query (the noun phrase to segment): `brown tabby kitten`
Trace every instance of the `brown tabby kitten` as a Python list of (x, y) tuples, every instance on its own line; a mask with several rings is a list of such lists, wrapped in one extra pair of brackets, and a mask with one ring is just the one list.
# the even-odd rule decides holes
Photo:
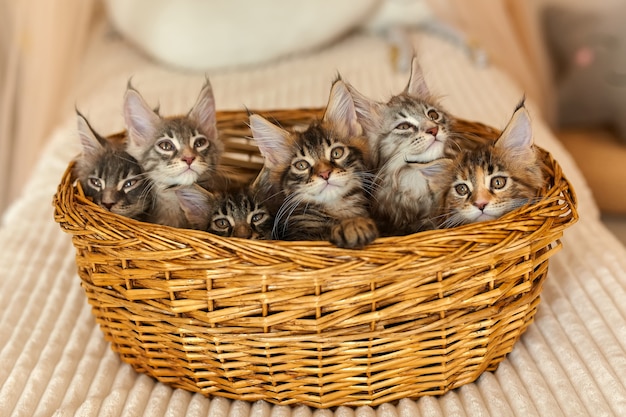
[(494, 142), (475, 149), (460, 153), (454, 160), (444, 159), (434, 162), (440, 166), (429, 171), (429, 179), (439, 202), (435, 211), (434, 220), (440, 228), (444, 228), (482, 221), (496, 219), (518, 207), (533, 202), (538, 192), (544, 185), (545, 181), (537, 150), (533, 143), (530, 118), (522, 100), (517, 107), (511, 119), (499, 138)]
[(209, 214), (209, 218), (207, 231), (214, 234), (226, 237), (235, 237), (253, 239), (270, 239), (274, 221), (269, 211), (259, 200), (258, 195), (248, 188), (221, 194), (216, 197), (213, 212)]
[(328, 240), (340, 247), (351, 248), (361, 248), (373, 241), (378, 235), (377, 229), (368, 212), (368, 200), (366, 196), (368, 179), (367, 164), (368, 159), (367, 144), (357, 119), (354, 104), (345, 84), (338, 79), (332, 87), (328, 104), (321, 122), (313, 122), (304, 132), (288, 132), (257, 115), (251, 115), (250, 124), (253, 135), (265, 160), (265, 168), (270, 173), (266, 176), (272, 184), (271, 188), (280, 190), (284, 200), (277, 213), (272, 237), (276, 239), (293, 240)]
[(177, 186), (188, 186), (196, 183), (209, 190), (216, 191), (225, 189), (228, 182), (223, 170), (219, 166), (224, 144), (219, 140), (216, 122), (215, 103), (210, 83), (207, 79), (194, 106), (186, 116), (162, 117), (147, 105), (143, 98), (129, 83), (124, 102), (124, 115), (129, 137), (127, 151), (138, 160), (154, 184), (155, 192), (155, 202), (152, 217), (152, 222), (177, 227), (192, 227), (180, 205), (179, 197), (175, 191)]
[(94, 131), (85, 117), (77, 110), (78, 124), (78, 130), (82, 147), (82, 153), (76, 161), (75, 174), (81, 185), (86, 196), (91, 197), (94, 203), (116, 214), (139, 220), (145, 220), (151, 205), (151, 183), (136, 160), (124, 150), (123, 143), (117, 143), (102, 137)]
[(418, 60), (414, 57), (409, 83), (403, 92), (392, 97), (386, 104), (370, 100), (349, 85), (354, 100), (359, 120), (367, 134), (377, 171), (376, 182), (373, 193), (372, 213), (383, 235), (405, 235), (434, 227), (428, 218), (433, 204), (433, 196), (423, 171), (428, 168), (427, 163), (446, 156), (451, 157), (461, 149), (472, 147), (488, 140), (474, 134), (463, 134), (468, 126), (460, 123), (442, 108), (430, 91), (424, 80)]

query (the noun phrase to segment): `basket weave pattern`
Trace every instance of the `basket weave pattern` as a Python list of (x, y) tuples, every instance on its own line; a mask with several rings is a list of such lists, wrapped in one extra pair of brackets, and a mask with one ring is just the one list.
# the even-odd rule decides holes
[[(362, 250), (340, 249), (326, 242), (258, 241), (219, 237), (208, 233), (137, 222), (113, 214), (91, 203), (74, 183), (69, 166), (54, 198), (55, 218), (63, 230), (72, 235), (79, 275), (96, 320), (113, 349), (132, 367), (173, 386), (210, 395), (253, 401), (262, 399), (279, 404), (304, 404), (320, 408), (342, 405), (375, 405), (403, 398), (440, 394), (475, 380), (483, 371), (494, 370), (533, 320), (548, 267), (548, 258), (560, 249), (562, 232), (577, 220), (575, 194), (556, 161), (544, 151), (544, 161), (550, 182), (540, 202), (507, 214), (499, 220), (399, 237), (380, 238)], [(262, 164), (255, 145), (242, 138), (249, 137), (246, 112), (218, 112), (218, 126), (227, 144), (227, 163), (252, 176)], [(303, 124), (320, 115), (320, 108), (263, 112), (264, 116), (286, 127)]]

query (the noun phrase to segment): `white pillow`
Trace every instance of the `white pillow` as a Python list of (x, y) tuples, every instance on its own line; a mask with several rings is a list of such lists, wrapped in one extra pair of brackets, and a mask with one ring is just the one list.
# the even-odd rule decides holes
[(374, 13), (381, 0), (267, 0), (261, 1), (233, 0), (105, 0), (109, 15), (115, 27), (120, 33), (152, 57), (167, 64), (194, 70), (203, 70), (257, 63), (318, 47), (328, 43), (364, 22)]

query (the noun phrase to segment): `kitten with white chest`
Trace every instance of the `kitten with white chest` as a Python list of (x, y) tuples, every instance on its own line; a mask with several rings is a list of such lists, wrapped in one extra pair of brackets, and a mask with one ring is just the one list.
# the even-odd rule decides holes
[(357, 119), (353, 101), (343, 81), (337, 80), (332, 87), (328, 104), (321, 122), (314, 122), (303, 132), (289, 132), (254, 114), (250, 116), (250, 124), (253, 135), (265, 160), (266, 179), (272, 184), (261, 189), (277, 190), (281, 193), (283, 201), (276, 215), (273, 238), (287, 240), (328, 240), (340, 247), (351, 248), (361, 248), (374, 240), (379, 235), (376, 226), (368, 212), (367, 188), (369, 179), (367, 143)]
[(368, 99), (351, 86), (348, 87), (354, 99), (359, 121), (367, 134), (377, 173), (372, 205), (373, 216), (384, 235), (404, 235), (435, 227), (428, 218), (433, 202), (433, 196), (424, 171), (430, 169), (428, 164), (440, 158), (453, 156), (461, 149), (475, 146), (474, 141), (483, 139), (472, 136), (471, 140), (461, 132), (456, 130), (459, 125), (454, 117), (445, 110), (431, 93), (424, 80), (417, 58), (413, 58), (411, 77), (404, 91), (384, 103)]
[(85, 117), (77, 110), (78, 126), (78, 131), (82, 148), (82, 153), (76, 161), (74, 172), (81, 185), (85, 195), (92, 198), (93, 202), (113, 213), (138, 220), (146, 220), (152, 204), (151, 182), (147, 177), (139, 163), (125, 151), (123, 142), (118, 143), (111, 139), (104, 138), (94, 131)]
[(124, 115), (128, 132), (128, 140), (127, 151), (138, 160), (154, 184), (155, 192), (155, 201), (152, 222), (177, 227), (196, 228), (186, 218), (176, 191), (177, 188), (198, 184), (211, 191), (219, 191), (225, 189), (228, 183), (225, 173), (220, 167), (220, 162), (223, 151), (223, 144), (218, 136), (215, 103), (210, 83), (207, 78), (196, 102), (187, 115), (179, 116), (162, 117), (150, 108), (139, 93), (129, 85), (124, 100)]
[(494, 142), (475, 149), (462, 152), (453, 160), (445, 159), (438, 161), (440, 171), (432, 170), (429, 179), (439, 202), (433, 212), (433, 219), (440, 228), (453, 227), (476, 222), (496, 219), (516, 208), (532, 202), (537, 196), (539, 190), (544, 186), (545, 180), (537, 150), (533, 143), (530, 118), (522, 100), (517, 107), (511, 119), (498, 139)]

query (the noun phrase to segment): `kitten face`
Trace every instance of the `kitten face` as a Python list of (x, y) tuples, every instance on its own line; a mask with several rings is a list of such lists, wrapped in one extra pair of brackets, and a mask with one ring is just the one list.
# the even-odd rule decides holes
[(340, 205), (343, 199), (354, 190), (362, 188), (362, 178), (359, 173), (365, 171), (362, 153), (359, 149), (350, 145), (318, 125), (314, 125), (301, 134), (297, 135), (289, 164), (283, 168), (282, 179), (282, 186), (287, 196), (297, 194), (301, 202), (321, 204), (333, 209), (341, 209)]
[(136, 219), (143, 219), (151, 204), (150, 181), (145, 175), (142, 168), (134, 158), (117, 145), (98, 135), (81, 114), (77, 112), (78, 120), (78, 129), (83, 151), (77, 162), (76, 173), (86, 196), (91, 197), (96, 204), (114, 213)]
[(253, 239), (266, 239), (270, 238), (274, 221), (268, 209), (262, 204), (261, 204), (253, 193), (248, 191), (242, 191), (235, 193), (229, 193), (217, 198), (213, 212), (210, 217), (207, 231), (225, 237), (235, 237)]
[(155, 138), (152, 145), (144, 150), (142, 157), (142, 163), (145, 169), (156, 183), (166, 186), (179, 185), (190, 185), (198, 181), (201, 176), (213, 170), (217, 166), (221, 152), (221, 147), (215, 140), (211, 140), (192, 123), (184, 119), (171, 119), (163, 122), (156, 131)]
[(421, 68), (415, 57), (412, 64), (412, 73), (408, 84), (403, 92), (393, 97), (386, 103), (382, 103), (371, 100), (361, 94), (353, 86), (347, 86), (354, 99), (358, 118), (369, 138), (371, 148), (376, 160), (377, 168), (389, 171), (396, 171), (411, 163), (425, 163), (443, 157), (451, 130), (452, 117), (446, 113), (433, 97), (424, 81)]
[(449, 227), (483, 221), (496, 219), (516, 208), (531, 202), (536, 196), (539, 189), (543, 188), (544, 179), (533, 144), (529, 117), (522, 103), (516, 110), (512, 119), (498, 140), (494, 143), (460, 154), (454, 161), (449, 163), (449, 172), (438, 179), (433, 178), (433, 184), (442, 191), (442, 227)]
[(162, 118), (148, 106), (139, 93), (129, 85), (125, 96), (124, 113), (129, 135), (128, 152), (137, 159), (157, 186), (164, 188), (177, 185), (190, 185), (214, 174), (223, 152), (223, 145), (218, 137), (215, 115), (215, 105), (210, 84), (207, 80), (195, 104), (187, 116)]
[(151, 200), (149, 193), (150, 185), (141, 167), (132, 156), (124, 152), (104, 152), (97, 163), (87, 177), (81, 180), (85, 195), (93, 198), (93, 202), (114, 213), (136, 219), (143, 217), (148, 210)]
[(401, 94), (392, 98), (381, 112), (382, 113), (375, 145), (380, 164), (388, 164), (388, 169), (399, 168), (408, 163), (425, 163), (443, 157), (446, 142), (450, 131), (448, 115), (437, 105), (405, 94)]

